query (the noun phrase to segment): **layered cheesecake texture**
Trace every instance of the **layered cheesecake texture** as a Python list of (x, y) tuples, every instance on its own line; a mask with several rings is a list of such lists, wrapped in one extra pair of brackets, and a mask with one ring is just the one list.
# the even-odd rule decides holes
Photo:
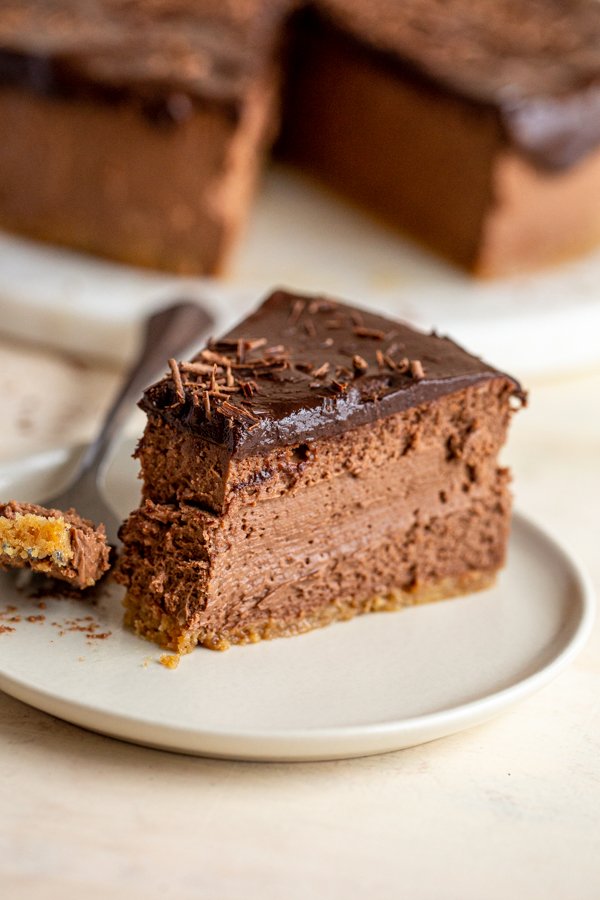
[(284, 118), (276, 153), (460, 266), (480, 275), (502, 275), (550, 264), (586, 249), (600, 240), (600, 6), (596, 0), (506, 0), (475, 3), (468, 0), (26, 0), (4, 0), (0, 14), (0, 226), (128, 262), (182, 272), (214, 273), (223, 270), (247, 215), (262, 162)]
[(251, 641), (293, 634), (372, 610), (390, 610), (490, 586), (505, 557), (511, 506), (507, 472), (497, 461), (513, 409), (524, 399), (518, 383), (468, 354), (448, 339), (415, 331), (405, 325), (322, 297), (300, 297), (278, 290), (246, 321), (187, 363), (170, 362), (170, 374), (147, 391), (142, 401), (149, 423), (137, 450), (143, 482), (143, 501), (121, 530), (124, 548), (116, 577), (126, 585), (126, 621), (140, 634), (181, 653), (199, 644), (215, 649)]

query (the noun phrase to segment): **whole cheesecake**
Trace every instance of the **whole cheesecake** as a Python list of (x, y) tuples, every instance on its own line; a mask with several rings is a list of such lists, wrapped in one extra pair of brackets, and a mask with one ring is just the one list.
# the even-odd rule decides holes
[(368, 0), (5, 0), (0, 9), (0, 226), (135, 264), (182, 272), (211, 273), (222, 271), (247, 215), (263, 158), (280, 131), (276, 152), (460, 266), (481, 275), (501, 275), (539, 267), (583, 251), (600, 240), (600, 5), (594, 0)]
[(511, 515), (508, 471), (497, 463), (512, 413), (525, 399), (518, 382), (470, 355), (448, 339), (418, 332), (399, 322), (322, 297), (304, 297), (277, 290), (258, 310), (223, 338), (206, 346), (191, 362), (170, 361), (169, 375), (147, 390), (141, 402), (149, 421), (137, 451), (143, 482), (143, 500), (120, 531), (124, 547), (115, 577), (126, 586), (126, 622), (139, 634), (180, 653), (199, 645), (221, 650), (235, 644), (291, 635), (371, 611), (390, 610), (487, 588), (504, 562)]

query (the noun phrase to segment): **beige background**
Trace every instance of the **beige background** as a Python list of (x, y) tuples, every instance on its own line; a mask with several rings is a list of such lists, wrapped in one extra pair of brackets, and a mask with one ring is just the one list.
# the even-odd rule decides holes
[[(0, 693), (0, 892), (6, 898), (188, 898), (266, 900), (285, 898), (408, 898), (412, 900), (494, 900), (504, 898), (595, 900), (600, 896), (600, 626), (596, 625), (592, 639), (575, 664), (542, 692), (492, 723), (432, 744), (384, 756), (322, 764), (244, 764), (197, 759), (139, 748), (88, 733), (38, 712)], [(506, 457), (515, 470), (518, 505), (560, 535), (590, 569), (597, 589), (600, 585), (600, 378), (599, 372), (532, 384), (531, 407), (517, 417)], [(116, 371), (86, 368), (48, 352), (0, 341), (0, 461), (89, 435), (118, 378)]]

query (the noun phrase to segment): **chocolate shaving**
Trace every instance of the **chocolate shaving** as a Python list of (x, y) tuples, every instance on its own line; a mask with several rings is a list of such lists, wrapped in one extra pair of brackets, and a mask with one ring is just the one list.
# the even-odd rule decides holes
[(225, 370), (226, 373), (228, 367), (232, 371), (238, 370), (253, 371), (261, 371), (265, 369), (282, 368), (287, 368), (289, 364), (288, 360), (281, 357), (278, 358), (275, 357), (271, 358), (266, 358), (252, 359), (248, 360), (243, 363), (236, 362), (230, 359), (226, 359), (221, 363), (216, 364)]
[(364, 318), (362, 314), (358, 311), (354, 311), (350, 313), (350, 318), (354, 326), (359, 327), (364, 326)]
[(342, 328), (344, 324), (342, 319), (338, 318), (326, 320), (325, 325), (327, 329), (333, 330), (337, 330)]
[(232, 393), (237, 393), (237, 388), (231, 389), (224, 388), (223, 386), (217, 386), (216, 390), (209, 389), (204, 391), (209, 397), (213, 397), (217, 399), (228, 399)]
[(205, 391), (203, 394), (203, 403), (206, 416), (209, 421), (212, 421), (212, 416), (210, 400), (209, 394)]
[(321, 378), (326, 375), (330, 367), (328, 362), (324, 362), (318, 369), (314, 370), (312, 374), (314, 378)]
[(306, 332), (309, 337), (314, 338), (317, 336), (317, 332), (314, 323), (311, 319), (307, 319), (304, 324), (304, 328)]
[(374, 329), (361, 326), (356, 326), (353, 328), (353, 332), (356, 336), (378, 340), (384, 340), (385, 336), (385, 332), (378, 329)]
[(334, 342), (333, 338), (328, 338), (323, 341), (323, 346), (326, 347), (330, 347), (332, 346)]
[(266, 346), (267, 342), (267, 338), (261, 338), (249, 340), (245, 342), (246, 349), (251, 352), (262, 347)]
[(300, 318), (301, 317), (305, 307), (305, 300), (299, 299), (294, 302), (289, 318), (289, 323), (293, 325), (297, 323)]
[(398, 342), (394, 342), (389, 345), (386, 351), (388, 355), (393, 356), (396, 352), (405, 348), (405, 345)]
[(168, 362), (171, 372), (175, 388), (177, 398), (181, 403), (185, 403), (185, 392), (178, 364), (174, 358), (170, 358)]
[(331, 385), (336, 392), (342, 393), (346, 391), (348, 385), (344, 382), (340, 382), (335, 379), (331, 381)]
[(255, 391), (256, 386), (256, 382), (250, 381), (240, 382), (240, 387), (241, 391), (245, 397), (250, 398), (252, 397)]
[(364, 358), (357, 354), (352, 357), (352, 364), (356, 374), (362, 374), (368, 370), (368, 364)]
[(232, 372), (231, 367), (227, 366), (225, 374), (226, 374), (226, 383), (227, 387), (235, 387), (235, 381)]
[(240, 416), (248, 418), (253, 421), (260, 421), (250, 411), (232, 404), (228, 401), (223, 401), (218, 409), (227, 416), (237, 417)]
[(415, 380), (421, 380), (425, 378), (425, 372), (422, 364), (420, 360), (411, 360), (409, 366), (410, 364), (410, 372), (412, 376)]
[(214, 364), (210, 364), (195, 362), (182, 362), (180, 365), (180, 370), (186, 373), (203, 375), (212, 373)]
[(223, 401), (223, 402), (218, 408), (221, 413), (228, 418), (237, 418), (242, 411), (238, 407), (234, 406), (227, 401)]
[(312, 300), (309, 306), (308, 311), (311, 315), (321, 312), (330, 311), (334, 309), (334, 305), (331, 301), (320, 299)]
[(215, 390), (209, 389), (208, 393), (215, 396), (222, 396), (226, 397), (233, 393), (236, 393), (238, 390), (238, 386), (229, 386), (218, 383)]
[(376, 358), (379, 368), (382, 369), (385, 367), (385, 359), (384, 355), (380, 349), (376, 350)]
[(204, 362), (213, 364), (215, 363), (220, 366), (224, 367), (231, 366), (232, 362), (230, 358), (226, 356), (204, 348), (199, 355)]
[(295, 363), (295, 368), (303, 373), (308, 374), (312, 372), (314, 368), (314, 364), (309, 362), (304, 363)]

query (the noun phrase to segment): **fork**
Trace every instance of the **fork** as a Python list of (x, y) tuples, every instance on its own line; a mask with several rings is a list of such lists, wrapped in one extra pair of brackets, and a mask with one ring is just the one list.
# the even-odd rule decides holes
[(121, 521), (104, 499), (102, 485), (114, 447), (133, 405), (153, 379), (159, 376), (168, 359), (180, 356), (205, 334), (213, 319), (206, 310), (191, 302), (184, 301), (169, 306), (149, 317), (145, 324), (141, 349), (104, 419), (97, 436), (88, 446), (76, 465), (64, 490), (44, 501), (43, 506), (64, 510), (73, 507), (81, 515), (105, 526), (108, 543), (117, 545)]

